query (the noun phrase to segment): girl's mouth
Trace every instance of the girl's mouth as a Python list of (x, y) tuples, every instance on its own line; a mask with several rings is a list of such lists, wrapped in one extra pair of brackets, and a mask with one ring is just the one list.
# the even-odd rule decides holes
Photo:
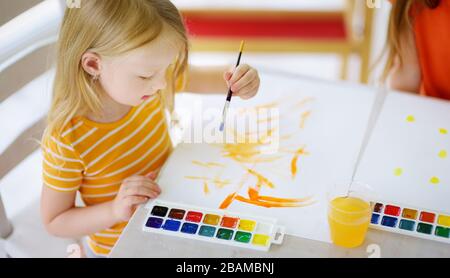
[(151, 96), (149, 95), (145, 95), (140, 99), (145, 100), (147, 99)]

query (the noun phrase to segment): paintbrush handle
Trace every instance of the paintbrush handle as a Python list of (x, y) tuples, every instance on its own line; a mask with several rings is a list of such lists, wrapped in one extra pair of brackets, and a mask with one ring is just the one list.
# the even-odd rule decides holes
[[(226, 100), (223, 111), (223, 115), (222, 122), (220, 127), (220, 131), (222, 131), (224, 127), (225, 123), (225, 120), (228, 108), (231, 101), (231, 98), (233, 93), (230, 86), (228, 89), (228, 91)], [(235, 69), (239, 66), (241, 58), (244, 45), (244, 41), (241, 41), (240, 50), (239, 48), (239, 53), (235, 68), (233, 72), (234, 74)]]
[[(236, 64), (235, 69), (239, 66), (242, 54), (244, 43), (244, 41), (241, 41), (240, 49), (239, 51), (238, 58)], [(231, 86), (228, 91), (226, 100), (229, 102), (230, 100), (231, 102), (231, 98), (233, 93), (231, 89)]]

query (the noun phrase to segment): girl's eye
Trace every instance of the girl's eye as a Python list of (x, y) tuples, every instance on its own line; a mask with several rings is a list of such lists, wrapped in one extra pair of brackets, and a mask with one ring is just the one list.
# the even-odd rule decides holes
[(153, 76), (148, 77), (140, 76), (139, 77), (143, 80), (150, 80)]

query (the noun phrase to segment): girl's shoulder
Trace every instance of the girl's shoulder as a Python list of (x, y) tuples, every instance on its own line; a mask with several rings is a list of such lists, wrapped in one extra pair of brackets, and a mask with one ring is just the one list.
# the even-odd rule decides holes
[(49, 142), (58, 143), (66, 145), (73, 145), (71, 144), (77, 140), (77, 134), (82, 128), (83, 123), (78, 117), (74, 117), (61, 128), (59, 129), (55, 129), (49, 132), (49, 126), (47, 126), (43, 133), (42, 142), (49, 144)]

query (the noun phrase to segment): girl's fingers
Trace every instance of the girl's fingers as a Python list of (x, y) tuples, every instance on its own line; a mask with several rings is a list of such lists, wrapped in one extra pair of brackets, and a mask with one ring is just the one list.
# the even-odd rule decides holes
[(127, 178), (123, 180), (124, 184), (126, 182), (138, 181), (147, 180), (154, 180), (157, 176), (158, 172), (154, 171), (153, 171), (145, 175), (134, 175)]
[(251, 94), (240, 95), (239, 97), (244, 100), (247, 100), (251, 98), (255, 95), (255, 93), (251, 93)]
[(154, 180), (157, 176), (156, 172), (150, 172), (149, 174), (145, 175), (145, 177), (150, 178), (152, 180)]
[(249, 94), (249, 93), (257, 91), (259, 87), (259, 85), (256, 81), (252, 82), (243, 87), (239, 90), (239, 94), (235, 94), (238, 96), (241, 96)]
[(128, 196), (134, 195), (135, 196), (142, 196), (152, 198), (158, 197), (159, 193), (146, 187), (130, 187), (129, 189), (128, 187), (125, 193)]
[(225, 72), (223, 76), (226, 82), (227, 81), (228, 82), (232, 76), (232, 72), (228, 71), (226, 72)]
[(245, 100), (251, 98), (256, 95), (259, 86), (258, 84), (254, 84), (249, 88), (247, 88), (243, 89), (241, 94), (239, 94), (239, 97)]
[(231, 85), (231, 89), (233, 93), (237, 96), (241, 95), (241, 94), (240, 90), (244, 88), (248, 85), (255, 81), (256, 75), (252, 74), (251, 71), (249, 71), (240, 79), (235, 83)]
[(126, 183), (128, 182), (139, 181), (149, 179), (144, 176), (136, 175), (133, 176), (129, 177), (123, 180), (125, 181), (122, 182)]
[(232, 85), (248, 72), (250, 68), (248, 65), (244, 64), (238, 66), (235, 70), (232, 76), (229, 81), (229, 85), (230, 83)]
[(150, 184), (151, 189), (157, 191), (157, 192), (161, 192), (161, 189), (157, 183), (153, 181), (151, 181)]
[(158, 192), (161, 192), (161, 190), (159, 186), (154, 181), (147, 179), (146, 180), (134, 181), (128, 182), (125, 184), (126, 188), (133, 187), (138, 187), (142, 186), (154, 190)]
[(146, 187), (150, 188), (150, 189), (155, 191), (159, 193), (161, 193), (161, 190), (158, 184), (152, 181), (148, 182), (146, 182), (145, 185)]
[(154, 194), (149, 188), (141, 187), (129, 187), (124, 191), (125, 196), (138, 196), (149, 197)]
[(148, 199), (147, 197), (137, 196), (128, 196), (124, 199), (127, 205), (130, 206), (138, 205), (144, 203), (148, 201)]

